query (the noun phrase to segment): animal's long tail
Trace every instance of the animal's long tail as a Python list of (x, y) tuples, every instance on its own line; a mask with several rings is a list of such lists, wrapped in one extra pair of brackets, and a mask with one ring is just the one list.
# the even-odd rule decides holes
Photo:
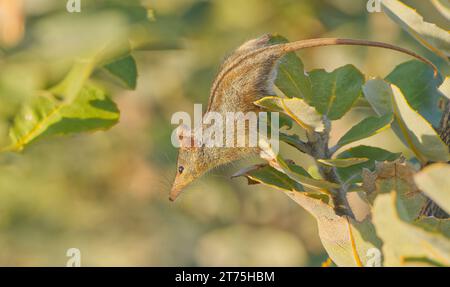
[(439, 73), (437, 68), (432, 62), (410, 50), (390, 44), (386, 43), (373, 41), (339, 38), (318, 38), (316, 39), (301, 40), (299, 41), (271, 46), (272, 47), (278, 47), (285, 53), (299, 50), (307, 48), (318, 47), (323, 46), (346, 45), (360, 46), (377, 47), (397, 51), (411, 56), (416, 58), (421, 61), (431, 66), (434, 71), (436, 77)]

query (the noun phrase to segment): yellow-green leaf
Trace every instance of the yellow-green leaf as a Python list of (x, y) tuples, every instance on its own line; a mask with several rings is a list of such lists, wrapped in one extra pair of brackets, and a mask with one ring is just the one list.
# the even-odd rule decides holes
[(450, 20), (450, 1), (448, 0), (431, 0), (432, 3), (435, 7), (443, 16), (447, 18), (447, 20)]
[(269, 96), (270, 97), (265, 97), (255, 102), (255, 104), (261, 107), (268, 109), (272, 111), (283, 112), (289, 116), (298, 124), (303, 128), (311, 131), (315, 131), (320, 132), (324, 130), (324, 125), (322, 120), (322, 116), (312, 107), (307, 104), (306, 102), (301, 99), (297, 98), (289, 98), (289, 99), (277, 97)]
[(441, 220), (433, 217), (417, 218), (426, 200), (413, 181), (416, 170), (412, 165), (401, 161), (389, 163), (379, 163), (373, 173), (365, 174), (363, 186), (373, 207), (372, 216), (377, 233), (383, 242), (384, 266), (404, 266), (413, 262), (405, 262), (405, 258), (426, 258), (441, 265), (448, 265), (450, 261), (450, 241), (448, 235), (449, 220)]
[(432, 161), (448, 161), (450, 157), (448, 152), (448, 148), (428, 121), (421, 116), (418, 112), (411, 107), (401, 90), (396, 86), (392, 84), (390, 85), (384, 81), (379, 79), (367, 81), (363, 89), (366, 98), (374, 109), (380, 115), (385, 115), (394, 114), (394, 120), (391, 125), (392, 129), (407, 147), (410, 148), (421, 162)]
[(396, 0), (383, 0), (382, 3), (383, 11), (391, 18), (423, 45), (440, 56), (445, 59), (450, 56), (450, 33), (432, 23), (425, 22), (422, 16), (413, 9), (400, 1)]
[[(406, 265), (405, 258), (410, 257), (418, 257), (427, 258), (437, 262), (443, 265), (450, 265), (450, 241), (441, 234), (428, 232), (419, 227), (404, 221), (400, 217), (395, 207), (397, 195), (396, 191), (391, 193), (383, 194), (378, 195), (374, 202), (373, 215), (373, 220), (378, 234), (383, 242), (384, 266), (402, 266)], [(396, 188), (405, 189), (405, 185), (401, 184)]]
[(262, 151), (260, 157), (268, 161), (270, 165), (279, 171), (285, 174), (290, 178), (295, 181), (299, 183), (306, 188), (320, 192), (327, 192), (334, 189), (340, 188), (339, 184), (331, 182), (321, 179), (315, 179), (304, 175), (292, 168), (278, 155), (274, 152), (269, 143), (270, 142), (260, 139), (259, 145)]
[(373, 249), (380, 250), (382, 243), (376, 234), (375, 229), (369, 218), (359, 221), (346, 217), (342, 217), (337, 215), (332, 207), (320, 200), (310, 197), (304, 193), (290, 192), (284, 192), (298, 204), (307, 210), (317, 220), (320, 238), (323, 245), (331, 259), (339, 266), (347, 266), (360, 267), (370, 265), (372, 257), (368, 256)]
[(450, 213), (450, 165), (442, 163), (437, 163), (432, 165), (428, 166), (415, 175), (414, 179), (418, 187), (430, 198), (434, 201), (448, 213)]
[(392, 91), (392, 105), (394, 110), (394, 114), (401, 131), (409, 147), (422, 162), (431, 161), (446, 161), (450, 160), (448, 148), (430, 124), (418, 113), (413, 109), (410, 106), (403, 95), (400, 89), (396, 85), (391, 85)]
[(65, 104), (50, 93), (38, 95), (29, 104), (24, 106), (19, 114), (18, 113), (10, 130), (11, 145), (4, 150), (10, 151), (20, 151), (27, 145), (36, 140), (47, 136), (66, 134), (96, 130), (107, 129), (116, 124), (119, 118), (119, 112), (114, 102), (99, 88), (92, 86), (87, 86), (80, 91), (73, 101), (69, 104)]
[(318, 159), (317, 161), (322, 164), (330, 166), (344, 168), (344, 167), (348, 167), (359, 164), (369, 161), (369, 159), (367, 158), (345, 158), (341, 159), (337, 158), (338, 159)]

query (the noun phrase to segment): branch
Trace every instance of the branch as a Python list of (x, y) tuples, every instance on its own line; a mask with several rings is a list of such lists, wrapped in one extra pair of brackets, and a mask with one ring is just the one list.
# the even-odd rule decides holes
[[(320, 173), (324, 179), (331, 182), (336, 183), (341, 185), (341, 188), (337, 189), (331, 190), (332, 198), (336, 214), (341, 216), (344, 215), (354, 218), (353, 213), (349, 205), (346, 195), (347, 195), (347, 191), (345, 187), (342, 183), (334, 167), (326, 166), (319, 164), (317, 164)], [(310, 155), (316, 159), (331, 159), (332, 154), (328, 146), (329, 144), (329, 136), (331, 128), (331, 123), (328, 119), (324, 119), (325, 129), (322, 133), (315, 132), (311, 134), (308, 134), (309, 144), (311, 148), (311, 152)]]

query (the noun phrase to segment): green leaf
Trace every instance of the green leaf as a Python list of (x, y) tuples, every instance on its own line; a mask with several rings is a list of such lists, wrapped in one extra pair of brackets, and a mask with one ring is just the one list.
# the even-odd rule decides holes
[(334, 189), (338, 189), (341, 185), (334, 183), (321, 179), (316, 179), (305, 176), (299, 173), (294, 169), (290, 168), (282, 168), (282, 171), (292, 179), (293, 179), (301, 184), (306, 188), (319, 192), (329, 191)]
[(399, 160), (388, 163), (378, 163), (375, 171), (365, 175), (363, 186), (373, 207), (372, 217), (378, 234), (383, 241), (384, 266), (403, 266), (412, 262), (405, 262), (405, 258), (427, 258), (434, 261), (448, 264), (450, 243), (448, 239), (448, 222), (430, 217), (417, 219), (418, 215), (426, 200), (413, 181), (413, 177), (416, 172), (415, 168), (410, 164)]
[(364, 82), (364, 76), (359, 70), (352, 65), (346, 65), (329, 73), (324, 70), (315, 70), (310, 73), (310, 77), (313, 91), (313, 98), (307, 98), (308, 103), (316, 108), (318, 112), (326, 116), (331, 120), (337, 120), (346, 114), (361, 95), (361, 87)]
[[(249, 183), (261, 183), (271, 187), (276, 188), (281, 190), (296, 191), (304, 191), (302, 185), (293, 180), (283, 173), (266, 164), (259, 164), (242, 170), (234, 174), (232, 178), (244, 176), (249, 180)], [(290, 167), (295, 169), (298, 173), (308, 177), (310, 176), (303, 168), (294, 165), (290, 165)]]
[(387, 15), (415, 38), (423, 45), (438, 55), (445, 59), (450, 56), (450, 35), (448, 32), (432, 23), (425, 22), (422, 16), (418, 14), (415, 10), (409, 7), (400, 1), (396, 0), (383, 0), (382, 3), (383, 10)]
[(410, 149), (414, 152), (418, 159), (424, 163), (428, 161), (446, 161), (450, 160), (448, 148), (430, 124), (419, 114), (411, 108), (399, 88), (391, 84), (393, 101), (394, 115), (402, 133)]
[(448, 213), (450, 213), (450, 189), (449, 191), (450, 183), (450, 165), (442, 163), (437, 163), (426, 167), (414, 176), (414, 180), (421, 191), (422, 191), (430, 198), (434, 201)]
[(369, 161), (369, 159), (367, 158), (347, 158), (343, 159), (318, 159), (317, 161), (322, 164), (334, 167), (339, 167), (341, 168), (348, 167), (359, 164)]
[[(373, 203), (374, 200), (379, 194), (384, 193), (396, 192), (396, 206), (398, 214), (401, 219), (410, 223), (414, 222), (418, 217), (422, 208), (426, 202), (426, 199), (424, 195), (418, 191), (413, 181), (413, 176), (416, 171), (413, 165), (400, 159), (392, 162), (380, 162), (376, 164), (376, 170), (371, 174), (375, 179), (372, 193), (369, 193), (368, 199)], [(370, 190), (369, 186), (367, 184), (366, 186), (368, 173), (364, 173), (364, 186), (366, 190)]]
[[(323, 200), (323, 194), (311, 194), (303, 192), (297, 192), (282, 188), (283, 192), (313, 215), (317, 220), (320, 238), (327, 252), (333, 261), (339, 266), (364, 266), (370, 264), (367, 254), (373, 248), (380, 249), (382, 243), (376, 234), (375, 229), (368, 217), (362, 220), (356, 220), (343, 216), (338, 216), (335, 212), (332, 206), (328, 205), (328, 200)], [(287, 163), (271, 149), (269, 142), (265, 141), (260, 141), (260, 146), (262, 150), (261, 157), (269, 162), (272, 167), (286, 175), (296, 182), (301, 183), (305, 191), (317, 189), (318, 190), (339, 188), (339, 185), (325, 181), (313, 179), (301, 172), (304, 169), (298, 170), (291, 164)]]
[(120, 81), (126, 88), (134, 90), (136, 88), (137, 78), (137, 69), (135, 60), (130, 54), (124, 57), (105, 65), (104, 68), (106, 70), (112, 75)]
[(286, 99), (278, 97), (268, 96), (270, 97), (265, 97), (255, 102), (255, 105), (262, 107), (271, 111), (282, 112), (289, 116), (298, 124), (303, 128), (307, 130), (320, 132), (324, 130), (324, 123), (323, 125), (322, 117), (313, 107), (309, 106), (306, 102), (301, 99), (297, 98), (290, 98)]
[[(425, 197), (423, 192), (419, 191), (415, 177), (423, 172), (418, 173), (411, 164), (401, 162), (397, 160), (396, 162), (382, 163), (377, 164), (377, 170), (372, 174), (376, 174), (380, 179), (376, 180), (375, 189), (379, 188), (374, 194), (370, 194), (368, 198), (373, 201), (380, 192), (387, 192), (396, 191), (396, 206), (399, 218), (404, 221), (419, 227), (428, 232), (440, 234), (450, 239), (450, 219), (442, 219), (431, 217), (419, 216), (427, 202), (427, 198)], [(438, 165), (443, 165), (439, 163)]]
[(434, 126), (438, 126), (441, 118), (442, 112), (439, 108), (439, 101), (445, 96), (439, 91), (439, 87), (443, 84), (443, 79), (441, 75), (435, 76), (434, 71), (430, 66), (420, 61), (413, 60), (397, 66), (386, 78), (387, 81), (399, 87), (403, 93), (407, 101), (413, 109), (417, 111)]
[(411, 257), (407, 256), (402, 259), (402, 262), (404, 266), (408, 266), (410, 265), (416, 267), (416, 266), (431, 267), (448, 267), (439, 262), (426, 257)]
[(429, 232), (442, 234), (443, 235), (448, 238), (450, 238), (450, 219), (441, 219), (433, 217), (421, 217), (415, 219), (414, 224)]
[[(300, 58), (293, 52), (287, 54), (279, 61), (277, 77), (275, 81), (275, 85), (288, 97), (293, 98), (295, 97), (300, 98), (311, 98), (312, 93), (311, 88), (311, 83), (309, 77), (305, 74), (304, 65)], [(286, 43), (289, 41), (284, 37), (275, 35), (270, 39), (269, 44), (275, 44)]]
[(57, 97), (64, 103), (70, 103), (77, 96), (79, 92), (83, 87), (91, 75), (94, 68), (95, 62), (95, 57), (87, 59), (76, 59), (73, 66), (63, 80), (57, 84), (57, 85), (50, 89), (50, 93), (54, 94)]
[(383, 116), (393, 114), (393, 110), (391, 98), (392, 92), (391, 88), (387, 82), (381, 79), (373, 79), (366, 82), (363, 87), (363, 92), (364, 96), (378, 116)]
[(306, 176), (299, 172), (295, 169), (288, 165), (279, 155), (275, 154), (268, 141), (260, 140), (259, 145), (262, 150), (260, 156), (264, 159), (268, 161), (270, 165), (279, 171), (285, 174), (290, 178), (295, 181), (301, 184), (305, 188), (319, 192), (327, 192), (334, 189), (340, 188), (340, 184), (330, 182), (322, 179), (316, 179)]
[[(283, 114), (279, 114), (279, 128), (286, 128), (287, 130), (292, 129), (293, 125), (293, 123), (292, 119), (288, 116)], [(268, 122), (270, 122), (270, 119), (268, 119)], [(270, 118), (270, 113), (269, 116)]]
[(291, 135), (280, 132), (279, 137), (280, 140), (294, 147), (300, 151), (306, 153), (308, 153), (308, 151), (310, 148), (309, 146), (298, 137), (298, 135), (294, 134)]
[(49, 93), (36, 96), (31, 103), (23, 107), (20, 113), (18, 113), (10, 130), (11, 145), (5, 150), (14, 151), (21, 151), (25, 146), (38, 139), (54, 135), (66, 134), (110, 128), (118, 122), (119, 116), (119, 112), (115, 104), (107, 97), (103, 91), (96, 87), (92, 86), (87, 86), (81, 90), (71, 104), (66, 104), (57, 98), (53, 94)]
[[(233, 176), (244, 176), (248, 178), (250, 183), (261, 183), (279, 189), (304, 208), (314, 216), (317, 220), (320, 238), (329, 255), (338, 266), (365, 266), (369, 264), (368, 251), (373, 248), (381, 249), (381, 241), (376, 235), (375, 230), (369, 219), (359, 221), (336, 215), (333, 208), (328, 204), (329, 198), (325, 195), (310, 194), (303, 192), (297, 192), (304, 190), (297, 183), (282, 173), (267, 165), (259, 165), (242, 170)], [(305, 170), (292, 164), (288, 164), (291, 169), (295, 169), (297, 173), (310, 177)]]
[(402, 220), (396, 205), (401, 204), (397, 199), (399, 192), (406, 193), (411, 192), (408, 188), (407, 184), (400, 180), (396, 180), (395, 192), (389, 192), (392, 190), (385, 190), (386, 194), (379, 194), (375, 200), (373, 211), (373, 220), (378, 234), (383, 242), (384, 266), (403, 266), (409, 262), (405, 262), (405, 258), (410, 257), (416, 257), (427, 258), (436, 262), (440, 262), (440, 265), (450, 265), (450, 242), (446, 237), (441, 234), (427, 231), (418, 226), (409, 223)]
[(447, 147), (433, 128), (430, 123), (426, 121), (423, 117), (410, 106), (399, 88), (394, 85), (390, 85), (382, 80), (372, 80), (367, 82), (363, 89), (366, 97), (376, 112), (380, 115), (394, 114), (394, 120), (391, 125), (392, 128), (396, 134), (408, 148), (410, 148), (421, 162), (425, 162), (429, 160), (434, 161), (446, 161), (450, 158)]
[(354, 126), (338, 141), (337, 146), (340, 147), (359, 140), (372, 136), (387, 128), (393, 120), (393, 117), (390, 113), (381, 117), (370, 117), (363, 120)]
[(352, 183), (356, 182), (360, 182), (362, 180), (361, 173), (363, 168), (366, 168), (372, 171), (375, 167), (375, 162), (389, 161), (393, 161), (400, 157), (401, 153), (392, 153), (380, 148), (361, 145), (347, 150), (338, 155), (337, 158), (341, 159), (352, 158), (368, 158), (369, 160), (363, 163), (358, 164), (343, 168), (337, 168), (338, 174), (343, 181), (346, 181), (350, 179)]

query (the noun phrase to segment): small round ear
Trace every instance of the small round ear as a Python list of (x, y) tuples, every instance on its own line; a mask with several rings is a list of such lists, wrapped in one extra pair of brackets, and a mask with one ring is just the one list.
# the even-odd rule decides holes
[(259, 37), (248, 41), (241, 45), (237, 50), (238, 51), (242, 51), (260, 48), (268, 45), (269, 40), (270, 42), (271, 36), (270, 34), (265, 34)]
[(192, 134), (191, 130), (187, 125), (183, 124), (179, 126), (176, 131), (178, 139), (180, 143), (180, 147), (186, 148), (193, 147), (194, 145), (194, 137)]
[(178, 126), (176, 132), (177, 136), (180, 141), (184, 139), (183, 138), (190, 135), (190, 130), (188, 126), (184, 124), (182, 124)]

